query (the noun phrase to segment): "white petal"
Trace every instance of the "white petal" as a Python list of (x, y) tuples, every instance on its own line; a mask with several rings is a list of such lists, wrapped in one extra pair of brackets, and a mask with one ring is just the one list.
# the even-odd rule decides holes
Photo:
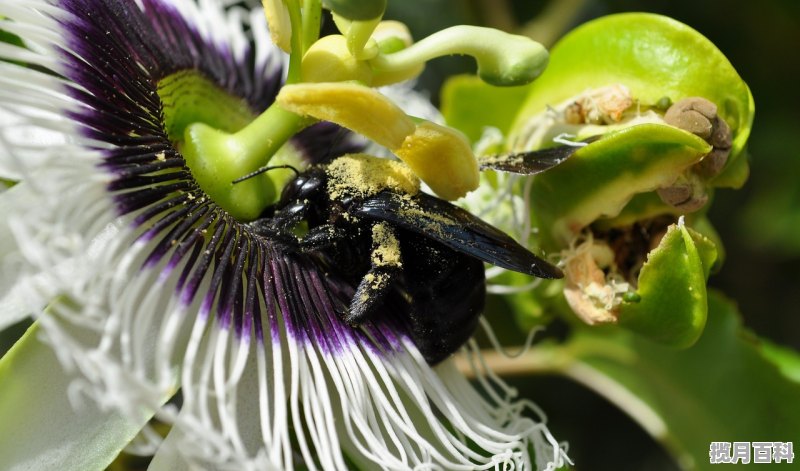
[(141, 409), (136, 419), (121, 416), (117, 411), (103, 409), (83, 395), (78, 382), (80, 375), (64, 368), (55, 357), (50, 346), (41, 340), (39, 329), (32, 327), (23, 338), (0, 362), (0, 382), (3, 386), (0, 401), (0, 468), (10, 471), (58, 469), (65, 471), (103, 470), (136, 435), (149, 418), (149, 414)]
[(20, 254), (14, 237), (7, 221), (20, 192), (20, 188), (13, 188), (0, 194), (0, 331), (11, 325), (16, 323), (36, 312), (28, 308), (23, 291), (24, 280), (19, 276), (26, 270), (18, 264), (26, 264)]

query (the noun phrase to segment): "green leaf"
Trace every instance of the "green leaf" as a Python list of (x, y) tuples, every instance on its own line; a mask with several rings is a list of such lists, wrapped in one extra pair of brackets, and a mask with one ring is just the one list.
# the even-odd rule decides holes
[(708, 324), (701, 338), (691, 349), (679, 350), (663, 347), (621, 330), (612, 328), (585, 328), (578, 331), (564, 349), (575, 360), (562, 368), (563, 372), (606, 397), (628, 413), (667, 447), (686, 468), (704, 468), (708, 461), (709, 443), (713, 441), (796, 441), (800, 427), (800, 409), (797, 405), (800, 389), (797, 374), (800, 357), (796, 352), (762, 342), (741, 326), (738, 313), (732, 302), (713, 292), (709, 296)]
[(778, 367), (785, 377), (797, 383), (800, 383), (800, 355), (792, 349), (763, 340), (761, 342), (762, 354), (774, 364)]
[(113, 412), (100, 410), (90, 399), (82, 398), (84, 402), (78, 409), (74, 408), (66, 393), (78, 375), (65, 370), (49, 346), (40, 339), (38, 324), (34, 324), (23, 337), (0, 361), (0, 453), (0, 469), (10, 471), (58, 469), (64, 471), (80, 471), (103, 470), (137, 434), (151, 416), (145, 413), (134, 423)]
[(441, 102), (441, 109), (448, 125), (460, 130), (467, 135), (471, 142), (475, 142), (481, 137), (484, 127), (490, 126), (495, 127), (505, 134), (509, 131), (514, 119), (528, 92), (528, 86), (506, 87), (499, 87), (490, 85), (473, 75), (460, 75), (449, 78), (442, 89)]
[[(686, 97), (697, 96), (706, 98), (718, 106), (718, 112), (731, 128), (733, 135), (732, 151), (725, 170), (714, 180), (716, 186), (740, 186), (747, 174), (742, 151), (750, 133), (754, 110), (753, 99), (747, 86), (724, 55), (709, 40), (688, 26), (664, 16), (642, 13), (628, 13), (603, 17), (580, 26), (562, 39), (552, 50), (548, 68), (530, 87), (530, 93), (515, 123), (513, 134), (524, 126), (527, 119), (545, 110), (548, 105), (556, 105), (588, 89), (617, 84), (626, 85), (642, 106), (655, 105), (662, 97), (669, 97), (674, 102)], [(730, 171), (736, 175), (725, 175)]]

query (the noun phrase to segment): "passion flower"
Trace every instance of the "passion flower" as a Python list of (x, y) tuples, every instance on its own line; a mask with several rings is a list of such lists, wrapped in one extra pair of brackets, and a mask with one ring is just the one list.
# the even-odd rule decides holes
[[(389, 468), (561, 467), (564, 452), (540, 421), (522, 415), (523, 404), (498, 391), (491, 380), (476, 388), (448, 360), (434, 368), (426, 362), (392, 306), (354, 329), (340, 315), (352, 297), (355, 286), (329, 273), (309, 255), (253, 230), (250, 221), (268, 214), (281, 189), (302, 167), (358, 148), (349, 132), (317, 118), (339, 119), (348, 97), (375, 96), (367, 84), (335, 85), (322, 103), (341, 108), (329, 115), (290, 92), (316, 64), (303, 56), (318, 40), (321, 2), (294, 2), (266, 1), (272, 33), (266, 28), (262, 9), (244, 10), (241, 2), (178, 0), (20, 0), (0, 3), (0, 29), (20, 40), (0, 45), (0, 171), (14, 186), (0, 194), (2, 267), (0, 327), (33, 313), (38, 322), (1, 362), (0, 469), (102, 469), (144, 427), (133, 449), (154, 455), (152, 469), (310, 469)], [(417, 154), (402, 144), (421, 127), (426, 150), (453, 138), (448, 133), (427, 132), (428, 126), (405, 116), (408, 126), (389, 132), (387, 143), (414, 158)], [(370, 28), (362, 25), (346, 31), (358, 62), (385, 52), (357, 40)], [(419, 61), (407, 53), (401, 65), (388, 58), (376, 76), (418, 69)], [(144, 425), (153, 414), (171, 427), (165, 440)], [(450, 162), (463, 165), (461, 145)], [(476, 167), (470, 152), (465, 167)]]

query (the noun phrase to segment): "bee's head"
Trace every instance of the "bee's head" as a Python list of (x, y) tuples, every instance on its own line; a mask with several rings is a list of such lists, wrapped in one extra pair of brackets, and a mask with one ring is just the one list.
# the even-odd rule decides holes
[(300, 201), (308, 199), (313, 199), (325, 185), (327, 179), (324, 170), (316, 167), (299, 174), (293, 179), (288, 182), (283, 188), (278, 206), (284, 206), (293, 201)]

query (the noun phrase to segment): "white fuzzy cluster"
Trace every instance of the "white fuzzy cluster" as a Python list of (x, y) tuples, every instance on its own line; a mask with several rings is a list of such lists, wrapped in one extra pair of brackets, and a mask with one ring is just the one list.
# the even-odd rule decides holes
[[(485, 173), (481, 173), (481, 183), (477, 189), (467, 194), (459, 203), (471, 212), (487, 222), (510, 235), (523, 246), (533, 249), (531, 241), (535, 238), (537, 230), (531, 218), (530, 203), (530, 188), (534, 177), (528, 177), (502, 172), (494, 172), (489, 178)], [(487, 269), (488, 292), (495, 294), (526, 292), (538, 286), (543, 281), (539, 278), (532, 278), (530, 282), (520, 285), (508, 285), (494, 280), (508, 270), (494, 266)], [(475, 146), (475, 155), (490, 155), (503, 146), (504, 136), (497, 128), (487, 127)]]
[[(0, 177), (20, 182), (0, 195), (0, 329), (34, 312), (63, 366), (79, 375), (67, 392), (76, 403), (89, 396), (106, 410), (114, 410), (143, 423), (151, 414), (173, 426), (149, 469), (290, 470), (303, 462), (310, 469), (347, 469), (353, 464), (365, 469), (554, 469), (564, 463), (564, 454), (541, 421), (522, 415), (529, 403), (516, 400), (500, 380), (481, 368), (479, 358), (473, 351), (478, 387), (468, 382), (450, 361), (432, 369), (409, 340), (396, 352), (380, 352), (355, 340), (334, 353), (310, 342), (297, 341), (285, 328), (283, 318), (264, 318), (265, 342), (237, 340), (232, 329), (219, 329), (212, 313), (205, 314), (201, 297), (186, 307), (174, 296), (180, 266), (167, 273), (162, 265), (142, 271), (140, 267), (154, 244), (138, 241), (129, 217), (118, 218), (106, 187), (112, 177), (100, 168), (102, 144), (83, 137), (66, 114), (85, 106), (67, 95), (63, 79), (6, 61), (0, 61)], [(0, 1), (0, 28), (24, 38), (27, 49), (0, 43), (0, 57), (59, 71), (61, 66), (54, 47), (63, 45), (56, 19), (66, 14), (47, 0)], [(241, 24), (249, 22), (259, 45), (258, 61), (274, 53), (259, 13), (224, 9), (221, 1), (170, 0), (208, 39), (243, 50), (246, 37)], [(136, 443), (138, 452), (153, 453), (160, 437), (147, 428)], [(181, 408), (164, 403), (180, 389), (183, 401)]]

